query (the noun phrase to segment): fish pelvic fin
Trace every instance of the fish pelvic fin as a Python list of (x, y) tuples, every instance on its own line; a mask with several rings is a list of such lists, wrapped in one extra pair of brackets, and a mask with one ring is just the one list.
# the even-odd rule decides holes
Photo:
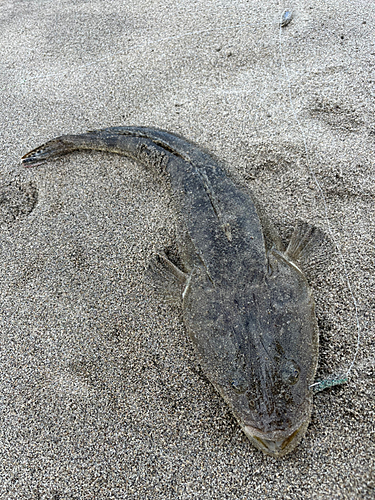
[(181, 300), (182, 294), (187, 282), (188, 275), (173, 263), (163, 251), (159, 253), (156, 253), (150, 262), (146, 272), (146, 276), (152, 283), (155, 289), (171, 302), (173, 302)]

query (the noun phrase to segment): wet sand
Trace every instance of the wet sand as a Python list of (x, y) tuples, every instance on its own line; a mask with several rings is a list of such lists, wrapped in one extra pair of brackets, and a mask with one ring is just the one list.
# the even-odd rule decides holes
[[(0, 256), (1, 386), (0, 499), (305, 499), (369, 499), (375, 496), (374, 307), (374, 239), (375, 235), (374, 4), (357, 1), (295, 1), (287, 6), (273, 0), (264, 5), (254, 1), (176, 3), (167, 1), (7, 2), (0, 4), (1, 85)], [(203, 375), (183, 325), (180, 306), (169, 304), (143, 275), (153, 253), (174, 243), (179, 226), (169, 191), (140, 165), (118, 156), (99, 153), (79, 153), (30, 169), (23, 168), (18, 161), (25, 152), (56, 136), (118, 125), (148, 125), (179, 133), (215, 154), (238, 185), (254, 191), (286, 243), (297, 220), (307, 221), (329, 233), (322, 197), (313, 179), (313, 171), (325, 197), (330, 230), (341, 251), (357, 306), (362, 337), (359, 352), (348, 383), (316, 394), (312, 420), (304, 440), (295, 451), (283, 459), (268, 458), (251, 446), (222, 400)], [(354, 308), (341, 259), (336, 253), (311, 269), (321, 340), (318, 378), (346, 372), (355, 356), (357, 336)], [(285, 7), (293, 8), (294, 20), (279, 33), (279, 19)]]

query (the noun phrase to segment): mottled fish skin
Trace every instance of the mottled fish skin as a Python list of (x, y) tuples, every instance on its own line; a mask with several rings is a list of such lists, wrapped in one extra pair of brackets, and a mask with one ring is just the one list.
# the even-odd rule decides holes
[(299, 240), (307, 239), (305, 228), (296, 230), (287, 251), (282, 250), (279, 238), (275, 238), (274, 246), (265, 245), (266, 227), (250, 195), (237, 187), (209, 154), (179, 136), (157, 129), (142, 127), (114, 127), (79, 135), (67, 135), (54, 139), (25, 155), (21, 162), (27, 167), (76, 150), (98, 150), (112, 152), (134, 158), (155, 172), (168, 175), (174, 197), (178, 205), (189, 241), (181, 250), (183, 270), (179, 270), (164, 256), (158, 259), (181, 284), (184, 321), (206, 375), (227, 403), (245, 434), (257, 448), (270, 455), (280, 457), (293, 450), (305, 434), (312, 410), (312, 390), (318, 355), (318, 332), (312, 294), (304, 275), (294, 258), (298, 253)]

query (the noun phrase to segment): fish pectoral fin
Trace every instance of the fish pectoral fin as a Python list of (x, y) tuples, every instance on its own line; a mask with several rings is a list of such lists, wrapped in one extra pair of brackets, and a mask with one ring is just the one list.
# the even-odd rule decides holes
[(185, 287), (188, 275), (184, 272), (171, 261), (163, 251), (155, 254), (149, 264), (146, 274), (152, 281), (152, 283), (156, 289), (162, 293), (165, 297), (174, 300), (181, 299), (183, 291)]
[(299, 222), (296, 226), (284, 255), (289, 260), (298, 263), (307, 276), (316, 271), (326, 271), (328, 266), (332, 261), (332, 257), (334, 253), (334, 244), (322, 230), (305, 222)]

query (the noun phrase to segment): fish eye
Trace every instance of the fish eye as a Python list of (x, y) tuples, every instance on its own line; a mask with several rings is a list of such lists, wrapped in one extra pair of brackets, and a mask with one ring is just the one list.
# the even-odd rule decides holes
[(284, 383), (286, 383), (290, 385), (293, 385), (298, 381), (299, 377), (300, 371), (299, 367), (295, 361), (291, 360), (287, 360), (283, 365), (281, 371), (281, 377)]

